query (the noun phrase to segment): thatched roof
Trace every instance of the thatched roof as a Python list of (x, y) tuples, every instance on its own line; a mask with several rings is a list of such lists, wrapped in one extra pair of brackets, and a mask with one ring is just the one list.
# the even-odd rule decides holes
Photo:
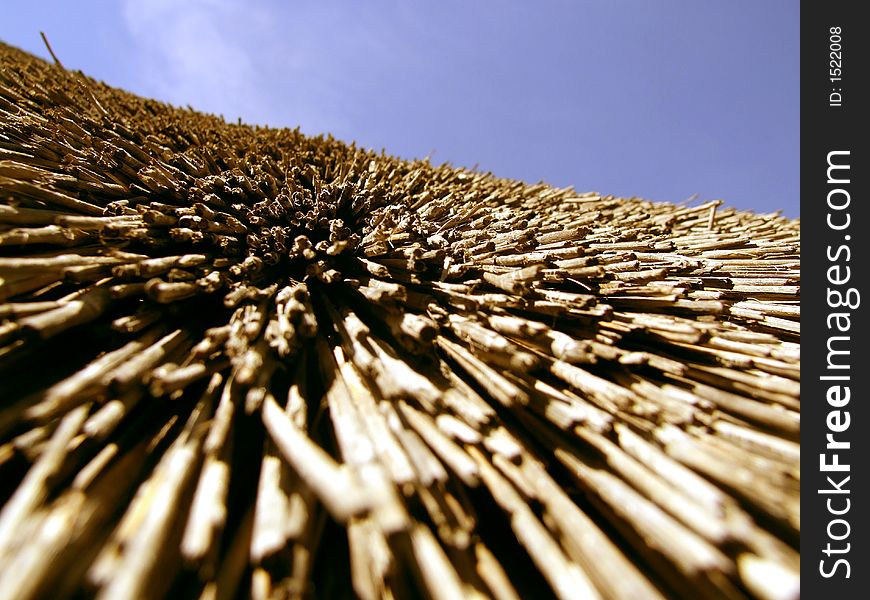
[(406, 161), (297, 131), (245, 125), (143, 99), (0, 44), (0, 598), (87, 596), (122, 598), (342, 597), (651, 598), (795, 598), (799, 585), (799, 223), (776, 215), (755, 215), (711, 203), (685, 207), (528, 184), (423, 161)]

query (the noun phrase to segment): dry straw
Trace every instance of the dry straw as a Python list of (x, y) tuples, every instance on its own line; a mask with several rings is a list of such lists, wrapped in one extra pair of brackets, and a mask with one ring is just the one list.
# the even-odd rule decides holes
[(0, 44), (0, 598), (284, 598), (337, 597), (530, 598), (795, 598), (799, 592), (799, 222), (737, 211), (713, 202), (687, 208), (520, 183), (473, 171), (403, 160), (292, 130), (248, 126), (142, 99)]

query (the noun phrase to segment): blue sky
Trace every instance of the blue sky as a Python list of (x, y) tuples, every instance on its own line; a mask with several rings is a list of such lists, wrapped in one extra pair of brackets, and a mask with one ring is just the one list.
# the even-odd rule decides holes
[(432, 161), (477, 168), (500, 176), (619, 195), (680, 202), (697, 193), (700, 202), (718, 198), (735, 207), (799, 217), (799, 2), (793, 0), (665, 1), (521, 1), (355, 2), (252, 0), (105, 0), (80, 2), (5, 0), (0, 39), (46, 58), (39, 31), (44, 30), (64, 65), (139, 94), (257, 124), (298, 127), (307, 133), (331, 133), (338, 138), (408, 158), (431, 156)]

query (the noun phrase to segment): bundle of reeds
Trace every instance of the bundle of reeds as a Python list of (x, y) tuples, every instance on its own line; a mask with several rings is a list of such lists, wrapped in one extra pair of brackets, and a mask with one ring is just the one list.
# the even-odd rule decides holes
[(796, 598), (799, 594), (799, 222), (723, 208), (718, 201), (688, 208), (527, 184), (467, 170), (399, 159), (300, 131), (249, 126), (139, 98), (0, 44), (0, 598), (198, 598), (407, 597), (460, 598)]

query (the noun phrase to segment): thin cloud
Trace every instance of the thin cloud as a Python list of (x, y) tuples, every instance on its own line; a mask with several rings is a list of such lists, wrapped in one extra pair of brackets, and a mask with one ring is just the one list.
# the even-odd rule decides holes
[(251, 47), (238, 32), (262, 26), (263, 18), (254, 8), (221, 0), (197, 0), (176, 3), (172, 0), (125, 0), (123, 14), (125, 24), (139, 51), (145, 81), (158, 97), (178, 105), (190, 105), (200, 110), (222, 114), (230, 121), (240, 116), (244, 119), (257, 121), (262, 109), (255, 61), (251, 55)]

